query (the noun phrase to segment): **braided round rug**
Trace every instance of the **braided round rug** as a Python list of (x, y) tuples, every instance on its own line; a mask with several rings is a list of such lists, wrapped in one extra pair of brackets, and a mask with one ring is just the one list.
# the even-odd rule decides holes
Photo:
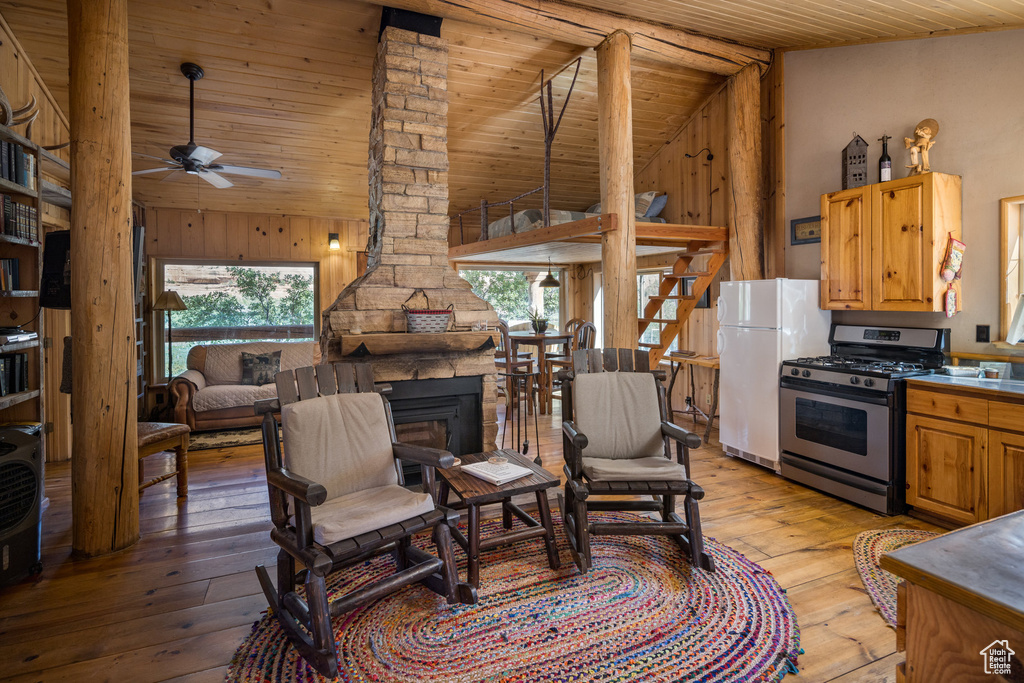
[(889, 626), (895, 628), (897, 607), (897, 587), (900, 579), (879, 566), (880, 556), (889, 552), (939, 535), (929, 531), (905, 529), (882, 529), (862, 532), (854, 539), (853, 550), (857, 570), (873, 602)]
[[(551, 681), (658, 682), (778, 681), (795, 670), (800, 638), (795, 615), (783, 590), (769, 573), (736, 551), (709, 538), (705, 546), (717, 566), (714, 574), (692, 568), (675, 543), (665, 537), (607, 536), (591, 538), (595, 568), (580, 576), (569, 554), (559, 518), (554, 515), (563, 568), (556, 572), (549, 570), (543, 542), (538, 539), (493, 549), (482, 554), (478, 605), (447, 605), (444, 599), (418, 584), (334, 620), (342, 681), (519, 682)], [(265, 615), (236, 653), (226, 678), (227, 682), (325, 681), (294, 652), (274, 619)], [(329, 583), (330, 596), (393, 572), (392, 558), (384, 555), (337, 575)], [(500, 531), (500, 519), (483, 523), (482, 536)], [(602, 513), (605, 520), (636, 519), (627, 513)]]

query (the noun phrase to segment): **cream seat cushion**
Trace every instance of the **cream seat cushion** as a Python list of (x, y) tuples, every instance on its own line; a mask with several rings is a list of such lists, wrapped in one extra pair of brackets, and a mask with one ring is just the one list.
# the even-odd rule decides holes
[(238, 384), (240, 385), (211, 385), (199, 389), (193, 397), (193, 407), (195, 411), (205, 411), (247, 406), (251, 406), (258, 400), (277, 397), (276, 384), (267, 384), (260, 386)]
[(650, 457), (631, 459), (582, 458), (583, 474), (588, 480), (595, 481), (686, 481), (687, 475), (685, 467), (660, 455)]
[(664, 443), (661, 431), (660, 409), (654, 375), (644, 372), (600, 372), (579, 374), (573, 381), (573, 401), (576, 426), (588, 439), (588, 445), (583, 451), (584, 458), (621, 459), (643, 458), (661, 455), (664, 460)]
[(283, 459), (287, 469), (326, 487), (328, 501), (354, 492), (397, 484), (398, 479), (390, 434), (382, 397), (375, 392), (338, 394), (299, 401), (282, 406)]
[(436, 506), (428, 493), (416, 493), (397, 485), (387, 485), (357, 491), (332, 499), (319, 506), (311, 508), (311, 515), (314, 541), (322, 545), (328, 545), (397, 523), (434, 510)]

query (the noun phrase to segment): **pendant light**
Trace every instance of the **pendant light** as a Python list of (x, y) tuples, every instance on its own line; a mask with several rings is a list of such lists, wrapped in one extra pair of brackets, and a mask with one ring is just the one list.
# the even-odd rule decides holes
[(560, 283), (558, 279), (556, 279), (552, 273), (551, 260), (549, 257), (549, 267), (547, 275), (539, 284), (539, 287), (546, 288), (553, 288), (560, 287)]

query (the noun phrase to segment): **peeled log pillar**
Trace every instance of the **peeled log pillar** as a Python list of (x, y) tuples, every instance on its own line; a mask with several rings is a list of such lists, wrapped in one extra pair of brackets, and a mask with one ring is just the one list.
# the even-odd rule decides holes
[(631, 39), (628, 33), (616, 31), (597, 47), (599, 152), (602, 213), (614, 213), (617, 217), (617, 229), (602, 234), (602, 276), (604, 319), (604, 347), (609, 348), (637, 348), (637, 301), (635, 200), (633, 190), (633, 152), (630, 63)]
[(131, 172), (127, 22), (127, 0), (68, 0), (70, 81), (71, 169), (73, 204), (71, 214), (72, 262), (72, 377), (73, 433), (72, 473), (73, 549), (88, 556), (107, 554), (133, 544), (139, 539), (135, 375), (135, 350), (132, 259)]
[(764, 240), (762, 158), (760, 107), (760, 69), (755, 63), (745, 67), (730, 79), (728, 88), (727, 127), (731, 192), (731, 211), (729, 225), (730, 272), (732, 280), (755, 280), (764, 278)]

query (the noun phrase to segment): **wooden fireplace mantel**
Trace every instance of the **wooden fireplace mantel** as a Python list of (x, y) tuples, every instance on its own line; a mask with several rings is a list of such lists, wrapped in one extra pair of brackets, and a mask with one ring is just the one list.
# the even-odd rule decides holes
[(341, 356), (355, 358), (374, 356), (417, 353), (462, 352), (483, 351), (495, 348), (495, 340), (498, 330), (489, 331), (462, 331), (438, 333), (380, 333), (349, 335), (342, 335), (334, 341), (340, 346)]

